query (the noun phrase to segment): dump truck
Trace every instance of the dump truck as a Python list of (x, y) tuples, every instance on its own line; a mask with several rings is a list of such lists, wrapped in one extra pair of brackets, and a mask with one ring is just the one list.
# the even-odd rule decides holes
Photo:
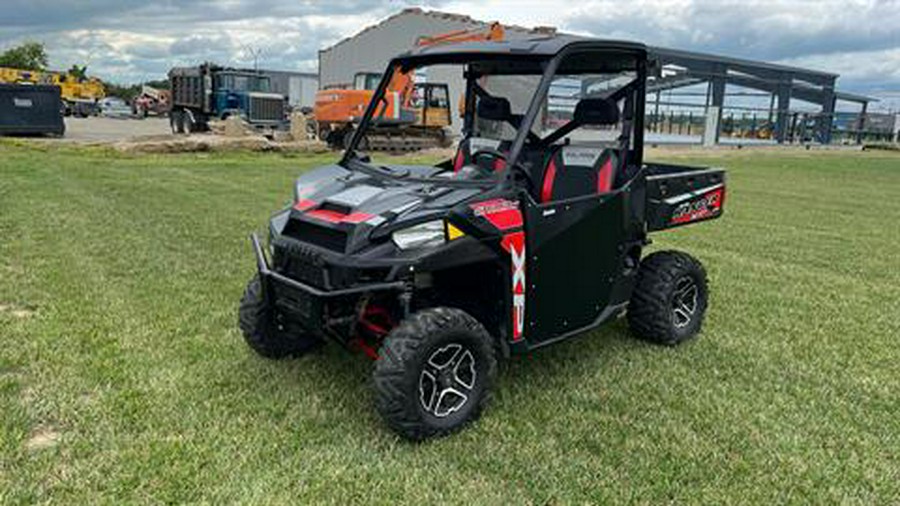
[(171, 93), (170, 123), (174, 133), (197, 132), (208, 130), (208, 121), (216, 119), (223, 120), (233, 116), (239, 116), (250, 125), (262, 131), (273, 131), (286, 125), (287, 98), (283, 95), (271, 92), (270, 78), (258, 70), (232, 68), (205, 63), (198, 66), (172, 68), (168, 74)]

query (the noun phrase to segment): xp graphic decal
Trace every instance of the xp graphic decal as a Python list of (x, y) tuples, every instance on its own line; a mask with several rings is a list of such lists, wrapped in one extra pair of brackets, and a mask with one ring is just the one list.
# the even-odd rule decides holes
[(511, 267), (512, 311), (512, 337), (514, 342), (522, 339), (524, 334), (526, 297), (525, 293), (526, 281), (526, 256), (525, 235), (521, 228), (523, 224), (523, 218), (517, 201), (502, 199), (494, 199), (480, 202), (471, 205), (474, 214), (485, 219), (498, 229), (507, 233), (501, 238), (501, 247), (510, 254)]
[(526, 257), (526, 249), (524, 232), (520, 231), (504, 235), (500, 245), (510, 254), (512, 275), (512, 319), (513, 341), (519, 341), (523, 336), (525, 317), (525, 303), (526, 299), (525, 292), (526, 275), (525, 271)]

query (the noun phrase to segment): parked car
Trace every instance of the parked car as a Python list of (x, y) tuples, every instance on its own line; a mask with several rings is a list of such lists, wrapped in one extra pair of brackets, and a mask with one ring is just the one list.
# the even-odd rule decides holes
[(116, 97), (107, 97), (100, 100), (98, 104), (100, 111), (100, 115), (105, 117), (120, 118), (128, 118), (132, 117), (132, 109), (123, 99)]

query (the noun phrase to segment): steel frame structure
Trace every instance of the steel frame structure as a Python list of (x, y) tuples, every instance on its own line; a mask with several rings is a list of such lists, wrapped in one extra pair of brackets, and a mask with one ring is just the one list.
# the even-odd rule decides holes
[[(709, 86), (706, 107), (716, 106), (719, 116), (717, 123), (721, 127), (721, 117), (726, 95), (726, 85), (731, 84), (772, 94), (772, 109), (775, 113), (775, 139), (780, 143), (787, 141), (790, 125), (790, 103), (792, 98), (819, 105), (821, 109), (816, 125), (817, 139), (824, 144), (830, 143), (832, 123), (836, 102), (840, 100), (861, 105), (861, 119), (866, 114), (868, 103), (877, 99), (864, 96), (836, 91), (837, 74), (817, 71), (803, 68), (662, 47), (650, 47), (649, 50), (661, 68), (666, 70), (665, 74), (648, 83), (647, 92), (652, 93), (705, 83)], [(716, 142), (720, 138), (717, 131)]]

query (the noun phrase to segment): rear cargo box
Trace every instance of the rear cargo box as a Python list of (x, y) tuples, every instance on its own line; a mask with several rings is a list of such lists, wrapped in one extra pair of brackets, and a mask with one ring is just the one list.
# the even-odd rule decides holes
[(188, 107), (205, 110), (204, 103), (206, 83), (203, 71), (198, 67), (179, 67), (170, 70), (169, 77), (172, 96), (172, 104), (177, 106)]
[(647, 221), (649, 231), (661, 230), (691, 223), (720, 217), (723, 213), (726, 187), (725, 171), (722, 169), (659, 164), (647, 164)]
[(42, 134), (63, 135), (65, 131), (65, 125), (63, 119), (63, 106), (60, 96), (60, 87), (51, 85), (0, 84), (0, 135), (29, 135)]

